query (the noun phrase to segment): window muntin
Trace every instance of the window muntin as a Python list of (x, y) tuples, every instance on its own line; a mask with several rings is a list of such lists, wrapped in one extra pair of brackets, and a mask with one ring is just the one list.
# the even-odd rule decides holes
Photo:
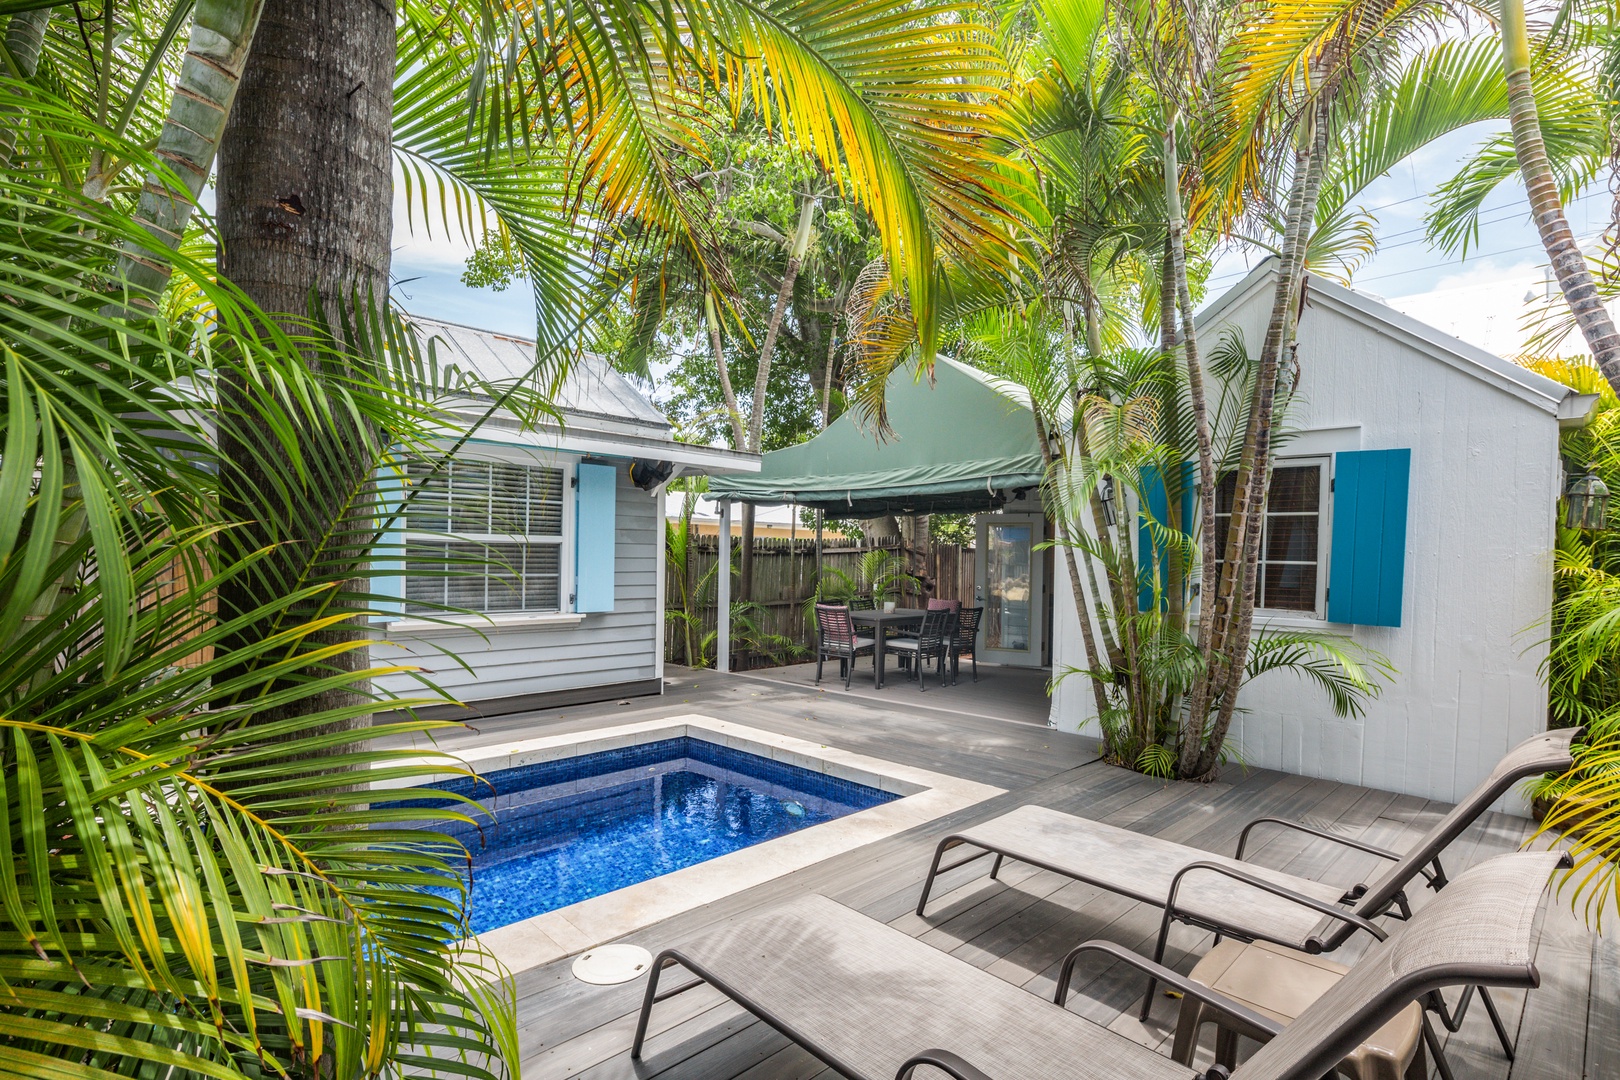
[(422, 487), (404, 515), (406, 612), (435, 611), (445, 606), (481, 612), (558, 612), (563, 610), (562, 579), (566, 478), (564, 468), (458, 460), (434, 476), (426, 465), (411, 468), (411, 483)]
[[(1256, 596), (1256, 609), (1319, 615), (1322, 609), (1326, 572), (1323, 544), (1326, 537), (1322, 512), (1325, 506), (1324, 461), (1292, 461), (1274, 466), (1263, 529)], [(1236, 474), (1229, 474), (1218, 484), (1216, 504), (1216, 549), (1223, 561), (1236, 487)]]

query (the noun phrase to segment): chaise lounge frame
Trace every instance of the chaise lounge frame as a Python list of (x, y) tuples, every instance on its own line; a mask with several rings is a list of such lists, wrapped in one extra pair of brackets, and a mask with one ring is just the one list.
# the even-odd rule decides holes
[[(1405, 887), (1420, 877), (1435, 891), (1449, 883), (1440, 856), (1447, 847), (1515, 783), (1529, 776), (1568, 769), (1573, 763), (1573, 745), (1585, 732), (1581, 727), (1539, 733), (1510, 750), (1483, 781), (1403, 854), (1285, 818), (1266, 816), (1249, 821), (1241, 831), (1235, 859), (1041, 807), (1027, 805), (943, 838), (936, 849), (915, 911), (922, 917), (938, 875), (993, 855), (990, 877), (996, 880), (1005, 859), (1019, 861), (1164, 909), (1153, 959), (1162, 962), (1171, 927), (1178, 922), (1246, 941), (1263, 940), (1312, 953), (1331, 952), (1382, 915), (1405, 919), (1412, 915)], [(1345, 887), (1318, 882), (1244, 862), (1252, 832), (1261, 827), (1285, 828), (1378, 857), (1391, 864), (1384, 874)], [(1450, 1031), (1456, 1031), (1474, 994), (1469, 989), (1452, 1009), (1436, 994), (1425, 1004)], [(1507, 1058), (1513, 1059), (1513, 1042), (1488, 991), (1481, 998)], [(945, 853), (961, 845), (978, 851), (944, 865)], [(1145, 1020), (1151, 1007), (1156, 982), (1150, 978), (1141, 1013)], [(1449, 1066), (1441, 1057), (1438, 1062), (1443, 1078), (1450, 1080)]]
[[(711, 985), (849, 1080), (907, 1080), (925, 1066), (961, 1080), (1054, 1080), (1057, 1075), (1137, 1080), (1318, 1080), (1403, 1007), (1446, 986), (1469, 984), (1534, 988), (1540, 980), (1531, 955), (1536, 917), (1551, 871), (1569, 860), (1557, 851), (1513, 853), (1487, 861), (1458, 877), (1454, 887), (1425, 907), (1401, 933), (1375, 945), (1355, 967), (1287, 1027), (1112, 942), (1088, 941), (1068, 955), (1053, 1004), (901, 932), (814, 894), (774, 906), (658, 954), (652, 968), (630, 1051), (640, 1062), (654, 1005), (701, 985)], [(1126, 962), (1274, 1036), (1231, 1074), (1220, 1065), (1197, 1073), (1061, 1007), (1075, 963), (1088, 953)], [(660, 992), (661, 975), (671, 966), (684, 967), (697, 978)]]

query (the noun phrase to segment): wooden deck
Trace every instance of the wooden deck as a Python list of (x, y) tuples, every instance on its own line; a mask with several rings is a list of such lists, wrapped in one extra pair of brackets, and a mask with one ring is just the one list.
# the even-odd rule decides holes
[[(1083, 939), (1100, 936), (1148, 951), (1158, 927), (1157, 911), (1041, 871), (1010, 863), (994, 883), (979, 862), (943, 878), (925, 919), (912, 911), (935, 839), (947, 830), (1032, 802), (1223, 853), (1232, 853), (1243, 822), (1263, 814), (1289, 816), (1399, 849), (1445, 809), (1423, 799), (1273, 772), (1232, 770), (1222, 783), (1203, 786), (1162, 783), (1097, 762), (1092, 741), (1034, 726), (971, 715), (950, 692), (886, 691), (881, 699), (831, 690), (815, 694), (781, 683), (702, 672), (681, 677), (665, 696), (480, 722), (449, 746), (565, 732), (694, 711), (1004, 787), (1009, 793), (955, 815), (858, 849), (631, 935), (628, 939), (655, 951), (773, 900), (812, 891), (823, 893), (1041, 996), (1049, 996), (1063, 952)], [(632, 1063), (628, 1051), (644, 982), (602, 988), (575, 981), (565, 960), (518, 975), (518, 1014), (525, 1080), (579, 1077), (595, 1080), (801, 1080), (834, 1076), (817, 1060), (706, 987), (659, 1005), (642, 1064)], [(1620, 1079), (1620, 942), (1591, 933), (1560, 900), (1550, 902), (1537, 958), (1544, 982), (1535, 992), (1500, 994), (1510, 1027), (1518, 1031), (1518, 1061), (1504, 1059), (1478, 1007), (1446, 1045), (1458, 1080)], [(1167, 1048), (1177, 1002), (1161, 995), (1146, 1026), (1134, 1019), (1143, 984), (1120, 971), (1097, 969), (1071, 999), (1068, 1007), (1139, 1041)], [(1369, 856), (1280, 834), (1259, 848), (1255, 860), (1303, 876), (1354, 882)], [(1475, 825), (1444, 857), (1449, 872), (1519, 845), (1531, 828), (1523, 819), (1493, 813)], [(1180, 927), (1167, 961), (1185, 971), (1209, 944), (1209, 936)], [(1072, 1077), (1088, 1075), (1078, 1061)]]

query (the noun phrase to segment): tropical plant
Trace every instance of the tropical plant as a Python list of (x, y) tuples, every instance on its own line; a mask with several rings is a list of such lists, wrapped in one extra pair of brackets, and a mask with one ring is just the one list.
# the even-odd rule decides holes
[[(1541, 670), (1549, 692), (1549, 724), (1556, 727), (1584, 726), (1587, 734), (1576, 749), (1573, 767), (1565, 773), (1543, 776), (1529, 785), (1528, 793), (1544, 813), (1541, 833), (1568, 833), (1576, 862), (1563, 881), (1598, 926), (1620, 880), (1620, 533), (1611, 528), (1589, 531), (1565, 528), (1560, 524), (1555, 552), (1554, 591), (1547, 656)], [(1584, 360), (1531, 359), (1520, 362), (1577, 390), (1603, 395), (1589, 424), (1562, 434), (1563, 458), (1579, 469), (1592, 468), (1613, 491), (1620, 491), (1620, 404), (1595, 364)]]
[(822, 567), (811, 595), (805, 602), (804, 610), (808, 624), (814, 626), (814, 603), (847, 602), (857, 599), (869, 600), (876, 604), (894, 601), (906, 593), (919, 594), (922, 589), (920, 580), (906, 570), (904, 559), (887, 549), (874, 548), (862, 553), (851, 573), (830, 565)]
[(1596, 363), (1611, 387), (1620, 392), (1620, 335), (1598, 289), (1584, 255), (1577, 244), (1562, 207), (1558, 179), (1550, 162), (1541, 126), (1532, 75), (1532, 50), (1523, 0), (1500, 0), (1499, 20), (1503, 65), (1509, 95), (1512, 142), (1532, 215), (1559, 287)]
[(681, 507), (677, 518), (665, 521), (665, 571), (675, 583), (679, 596), (679, 606), (672, 606), (664, 600), (664, 620), (679, 630), (682, 649), (682, 663), (689, 668), (707, 665), (700, 643), (702, 635), (698, 590), (700, 583), (693, 578), (693, 557), (697, 533), (692, 521), (699, 493), (694, 485), (689, 484), (680, 492)]
[[(975, 316), (964, 328), (965, 358), (1025, 391), (1048, 464), (1042, 499), (1054, 521), (1057, 546), (1063, 553), (1086, 651), (1087, 666), (1063, 668), (1056, 678), (1085, 677), (1091, 686), (1108, 758), (1153, 775), (1181, 775), (1187, 701), (1210, 664), (1189, 627), (1191, 585), (1197, 577), (1200, 521), (1190, 508), (1193, 443), (1184, 370), (1165, 352), (1128, 350), (1092, 355), (1038, 305)], [(1292, 670), (1322, 688), (1338, 715), (1357, 715), (1392, 672), (1384, 658), (1336, 635), (1267, 628), (1256, 634), (1235, 692), (1272, 670)], [(1243, 421), (1257, 367), (1236, 337), (1228, 335), (1210, 353), (1212, 385), (1220, 391), (1210, 415), (1220, 477), (1234, 474), (1241, 454)], [(1101, 503), (1105, 486), (1114, 508), (1111, 516)], [(1232, 756), (1223, 743), (1218, 763)]]
[[(0, 315), (0, 496), (10, 511), (0, 523), (0, 884), (0, 1036), (9, 1073), (31, 1077), (467, 1075), (485, 1078), (515, 1073), (517, 1053), (509, 978), (467, 932), (463, 848), (432, 825), (466, 818), (457, 808), (401, 810), (352, 785), (355, 768), (407, 800), (457, 764), (446, 756), (395, 747), (448, 725), (412, 719), (411, 706), (444, 699), (432, 692), (388, 703), (402, 716), (356, 732), (347, 723), (375, 702), (264, 719), (280, 708), (379, 671), (338, 662), (354, 646), (321, 638), (370, 588), (335, 560), (309, 558), (303, 578), (233, 619), (215, 610), (221, 589), (263, 576), (280, 538), (244, 545), (247, 522), (221, 511), (222, 440), (249, 427), (291, 462), (286, 474), (262, 488), (256, 530), (291, 519), (333, 473), (307, 432), (356, 416), (380, 437), (358, 448), (385, 469), (445, 458), (433, 445), (449, 396), (506, 396), (501, 387), (445, 377), (396, 317), (379, 312), (367, 324), (279, 326), (203, 263), (154, 241), (135, 215), (138, 197), (188, 198), (184, 183), (152, 152), (41, 85), (0, 77), (0, 106), (20, 129), (13, 159), (0, 173), (5, 229)], [(147, 178), (144, 190), (119, 185), (86, 197), (79, 169), (99, 155)], [(366, 535), (337, 538), (335, 546), (374, 549), (399, 509), (375, 493), (360, 508)], [(141, 283), (154, 266), (196, 305), (153, 302)], [(243, 408), (216, 408), (216, 387), (229, 379)], [(274, 628), (245, 639), (243, 625)]]

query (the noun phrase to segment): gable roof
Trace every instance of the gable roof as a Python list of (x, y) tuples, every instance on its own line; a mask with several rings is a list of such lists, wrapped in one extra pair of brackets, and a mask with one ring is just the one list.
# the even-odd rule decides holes
[[(666, 460), (682, 466), (688, 472), (755, 471), (758, 467), (758, 455), (676, 441), (672, 427), (657, 407), (603, 357), (587, 353), (578, 358), (552, 400), (563, 421), (545, 420), (526, 428), (510, 417), (498, 414), (486, 420), (475, 441), (596, 456)], [(440, 363), (456, 365), (496, 383), (524, 378), (534, 366), (534, 341), (441, 320), (412, 316), (424, 346), (430, 342)], [(469, 420), (483, 413), (480, 407), (461, 407), (452, 411)]]
[(881, 438), (850, 410), (809, 441), (764, 454), (758, 475), (717, 477), (710, 485), (710, 496), (754, 503), (795, 503), (839, 516), (863, 517), (886, 513), (965, 512), (999, 507), (1011, 493), (1039, 486), (1044, 472), (1032, 417), (1014, 389), (950, 359), (938, 357), (931, 379), (916, 379), (910, 370), (896, 370), (890, 377), (885, 391), (891, 431)]
[[(1585, 413), (1590, 406), (1581, 407), (1585, 397), (1571, 388), (1421, 322), (1368, 295), (1314, 275), (1308, 281), (1306, 303), (1356, 321), (1466, 375), (1486, 383), (1542, 411), (1566, 420)], [(1269, 256), (1246, 275), (1243, 279), (1199, 312), (1196, 320), (1200, 328), (1218, 325), (1261, 290), (1270, 290), (1280, 268), (1276, 256)]]
[[(670, 430), (670, 424), (657, 408), (603, 357), (587, 353), (574, 365), (553, 403), (565, 413), (615, 420), (640, 426)], [(534, 341), (446, 321), (412, 316), (425, 345), (431, 340), (441, 361), (458, 364), (492, 382), (522, 379), (535, 366), (535, 345)]]

